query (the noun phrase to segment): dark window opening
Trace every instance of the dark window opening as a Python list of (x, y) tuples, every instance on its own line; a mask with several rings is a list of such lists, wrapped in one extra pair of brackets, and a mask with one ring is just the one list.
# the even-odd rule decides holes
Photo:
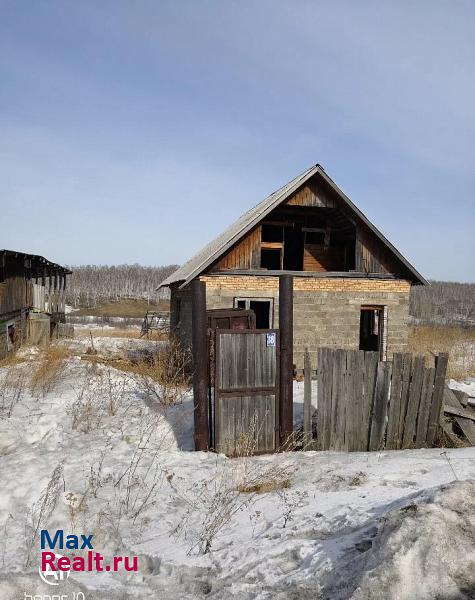
[(254, 313), (256, 318), (256, 329), (268, 329), (272, 327), (273, 313), (273, 300), (269, 299), (236, 298), (233, 305), (237, 308), (251, 309)]
[(281, 264), (282, 250), (279, 248), (261, 248), (261, 268), (269, 270), (281, 270)]
[(250, 301), (250, 309), (253, 310), (256, 316), (256, 329), (266, 329), (270, 328), (270, 301)]
[(359, 349), (366, 351), (375, 351), (380, 353), (381, 357), (383, 357), (384, 323), (384, 307), (362, 307), (360, 315), (360, 338)]
[(283, 230), (285, 229), (280, 225), (273, 225), (263, 224), (262, 227), (262, 234), (261, 234), (263, 242), (282, 242), (283, 240), (284, 234)]
[(284, 270), (292, 270), (299, 271), (303, 270), (303, 238), (301, 229), (296, 227), (287, 227), (284, 232), (284, 245), (283, 266)]
[(319, 245), (323, 246), (325, 242), (325, 232), (307, 231), (306, 234), (306, 238), (305, 240), (306, 244)]

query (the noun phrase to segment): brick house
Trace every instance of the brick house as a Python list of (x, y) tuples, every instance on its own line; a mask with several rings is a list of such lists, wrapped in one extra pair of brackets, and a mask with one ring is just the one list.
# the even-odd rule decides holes
[(171, 293), (171, 331), (185, 344), (191, 344), (191, 282), (197, 278), (207, 283), (207, 309), (228, 308), (251, 309), (256, 313), (256, 328), (270, 328), (278, 325), (278, 276), (284, 272), (294, 275), (294, 361), (298, 369), (302, 368), (305, 347), (315, 358), (319, 345), (378, 351), (383, 359), (406, 349), (408, 333), (407, 324), (411, 286), (428, 284), (422, 276), (383, 235), (337, 186), (321, 166), (317, 164), (293, 179), (247, 212), (225, 231), (164, 281), (160, 287), (169, 286)]

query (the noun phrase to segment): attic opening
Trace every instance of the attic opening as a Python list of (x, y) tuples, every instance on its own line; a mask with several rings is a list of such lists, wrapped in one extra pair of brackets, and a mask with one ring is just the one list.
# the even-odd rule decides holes
[(261, 225), (259, 269), (270, 270), (315, 271), (349, 271), (355, 269), (355, 255), (356, 233), (355, 226), (336, 209), (300, 206), (281, 206), (270, 213)]
[[(256, 275), (261, 272), (278, 275), (282, 271), (313, 274), (324, 273), (352, 273), (356, 276), (363, 274), (370, 276), (386, 276), (408, 279), (416, 283), (425, 283), (418, 274), (341, 192), (321, 175), (317, 173), (289, 195), (279, 190), (244, 215), (220, 237), (215, 242), (219, 247), (209, 259), (208, 272), (239, 271), (249, 271)], [(204, 255), (196, 257), (202, 265)]]

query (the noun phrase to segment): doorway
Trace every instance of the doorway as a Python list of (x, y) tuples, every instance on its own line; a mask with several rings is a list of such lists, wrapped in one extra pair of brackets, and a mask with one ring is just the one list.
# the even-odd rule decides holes
[(378, 352), (382, 361), (385, 359), (386, 349), (386, 330), (385, 325), (387, 318), (386, 308), (383, 306), (362, 306), (360, 313), (360, 333), (359, 350)]
[(234, 307), (237, 308), (245, 309), (254, 311), (256, 318), (256, 329), (270, 329), (273, 325), (273, 299), (257, 298), (234, 298)]

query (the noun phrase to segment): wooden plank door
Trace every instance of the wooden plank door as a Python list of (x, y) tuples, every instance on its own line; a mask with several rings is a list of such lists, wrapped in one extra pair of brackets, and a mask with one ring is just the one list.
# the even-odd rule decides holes
[(275, 452), (278, 445), (278, 370), (279, 330), (216, 330), (215, 359), (215, 384), (214, 429), (215, 451), (232, 456)]

